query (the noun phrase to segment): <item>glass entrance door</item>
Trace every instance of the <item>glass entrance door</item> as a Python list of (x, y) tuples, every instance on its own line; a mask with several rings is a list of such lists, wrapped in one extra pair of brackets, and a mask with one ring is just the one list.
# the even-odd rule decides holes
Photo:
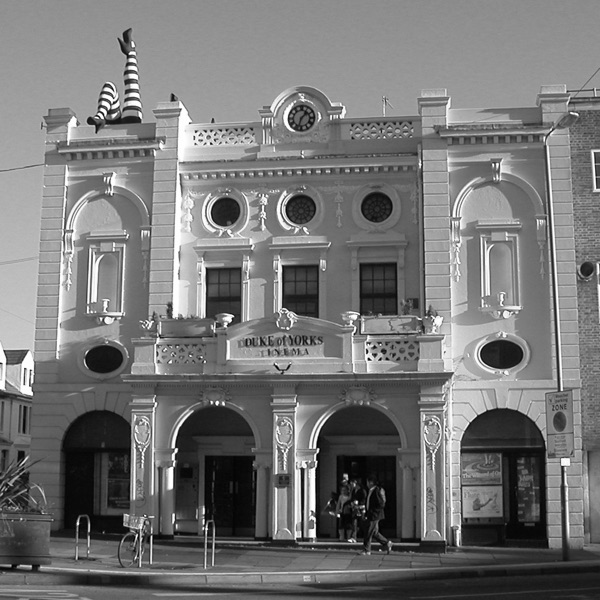
[(230, 536), (253, 537), (255, 532), (255, 472), (253, 468), (253, 458), (242, 456), (207, 456), (205, 462), (205, 496), (206, 518), (215, 520), (216, 532), (218, 536)]
[(543, 481), (544, 455), (539, 453), (525, 452), (507, 452), (504, 458), (507, 465), (508, 482), (508, 519), (506, 529), (507, 540), (535, 540), (545, 538), (545, 498)]

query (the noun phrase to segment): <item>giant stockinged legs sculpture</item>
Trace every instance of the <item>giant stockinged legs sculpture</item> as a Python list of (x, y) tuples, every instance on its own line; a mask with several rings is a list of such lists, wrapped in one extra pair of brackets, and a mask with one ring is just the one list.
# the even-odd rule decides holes
[(87, 123), (95, 126), (96, 133), (106, 124), (133, 123), (140, 123), (142, 119), (142, 107), (139, 84), (139, 77), (137, 61), (136, 47), (132, 37), (132, 28), (123, 32), (123, 40), (118, 39), (121, 50), (126, 57), (126, 62), (123, 76), (125, 88), (124, 95), (123, 110), (121, 110), (119, 95), (115, 83), (107, 82), (103, 85), (98, 102), (98, 108), (95, 115), (88, 117)]

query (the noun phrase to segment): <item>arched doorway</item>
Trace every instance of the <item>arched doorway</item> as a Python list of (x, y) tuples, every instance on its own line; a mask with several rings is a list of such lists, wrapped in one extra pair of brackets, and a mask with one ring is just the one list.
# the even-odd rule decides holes
[(241, 415), (230, 409), (222, 407), (207, 407), (194, 412), (180, 428), (176, 441), (177, 453), (176, 482), (175, 533), (200, 534), (206, 520), (213, 519), (218, 536), (253, 537), (255, 532), (256, 486), (252, 449), (256, 444), (251, 428)]
[(516, 411), (507, 409), (495, 409), (478, 416), (467, 428), (461, 443), (461, 471), (463, 542), (467, 544), (495, 544), (546, 545), (545, 445), (543, 438), (537, 426), (526, 416)]
[[(321, 508), (325, 507), (332, 494), (339, 494), (341, 482), (346, 479), (356, 479), (365, 487), (367, 475), (374, 474), (386, 492), (386, 515), (380, 526), (382, 533), (393, 538), (400, 537), (401, 509), (397, 500), (402, 497), (401, 481), (398, 475), (398, 450), (401, 446), (401, 439), (395, 426), (389, 418), (378, 410), (364, 406), (352, 406), (342, 409), (331, 416), (323, 426), (318, 436), (317, 505)], [(317, 537), (338, 538), (337, 519), (321, 511), (317, 526)]]
[(83, 415), (73, 422), (66, 433), (63, 443), (63, 448), (65, 459), (65, 528), (74, 529), (78, 515), (86, 514), (90, 517), (92, 526), (95, 531), (122, 531), (122, 513), (129, 511), (130, 491), (130, 425), (124, 418), (109, 411), (93, 411)]

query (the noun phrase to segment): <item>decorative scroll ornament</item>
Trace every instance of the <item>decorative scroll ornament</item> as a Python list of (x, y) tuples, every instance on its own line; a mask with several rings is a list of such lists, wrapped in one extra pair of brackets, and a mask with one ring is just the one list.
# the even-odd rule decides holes
[(344, 197), (343, 193), (355, 190), (357, 186), (342, 185), (341, 181), (337, 181), (334, 187), (322, 187), (322, 191), (333, 194), (333, 200), (336, 206), (335, 217), (336, 215), (336, 225), (339, 229), (342, 227), (343, 209)]
[(266, 209), (268, 205), (269, 197), (272, 194), (280, 192), (280, 189), (276, 188), (271, 189), (265, 188), (259, 188), (261, 189), (252, 190), (251, 193), (253, 193), (258, 200), (259, 206), (258, 219), (261, 231), (264, 231), (266, 227), (266, 222), (267, 216)]
[(501, 169), (502, 158), (490, 158), (490, 162), (492, 173), (492, 183), (500, 183), (502, 174)]
[(290, 331), (297, 321), (298, 317), (295, 313), (284, 308), (282, 308), (273, 315), (276, 321), (276, 326), (283, 331)]
[(277, 417), (276, 423), (275, 434), (278, 452), (278, 465), (281, 472), (287, 472), (288, 468), (288, 453), (293, 444), (294, 432), (294, 428), (292, 420), (288, 416)]
[(143, 480), (138, 478), (136, 481), (136, 490), (135, 492), (137, 501), (138, 500), (145, 500), (145, 498), (144, 485)]
[(114, 183), (116, 175), (114, 172), (104, 172), (103, 175), (103, 180), (105, 187), (105, 195), (111, 198), (114, 194)]
[(368, 406), (377, 399), (377, 394), (371, 390), (364, 386), (353, 386), (343, 390), (339, 396), (339, 398), (349, 406)]
[(546, 216), (544, 215), (536, 215), (536, 227), (537, 233), (536, 235), (538, 246), (540, 250), (540, 275), (544, 280), (545, 276), (545, 258), (546, 236), (547, 229)]
[(136, 448), (137, 462), (138, 467), (144, 468), (145, 458), (145, 453), (150, 443), (151, 437), (151, 423), (149, 417), (144, 416), (137, 417), (134, 425), (133, 434)]
[(196, 201), (201, 199), (207, 194), (204, 192), (195, 192), (189, 188), (182, 203), (183, 216), (182, 217), (183, 231), (188, 233), (191, 232), (191, 227), (193, 220), (192, 210), (193, 210)]
[(231, 400), (231, 396), (229, 392), (223, 388), (219, 387), (210, 387), (200, 393), (200, 402), (205, 406), (223, 407)]
[(461, 276), (460, 267), (461, 263), (460, 258), (460, 253), (462, 241), (460, 234), (460, 225), (461, 217), (451, 217), (451, 236), (452, 246), (451, 269), (451, 273), (454, 281), (458, 282)]
[(436, 454), (441, 444), (443, 437), (443, 430), (440, 419), (436, 416), (423, 416), (423, 439), (429, 453), (429, 461), (431, 470), (435, 472), (435, 466)]
[(65, 288), (68, 292), (72, 285), (72, 264), (74, 255), (73, 240), (73, 230), (65, 230), (63, 241), (63, 254), (65, 262)]

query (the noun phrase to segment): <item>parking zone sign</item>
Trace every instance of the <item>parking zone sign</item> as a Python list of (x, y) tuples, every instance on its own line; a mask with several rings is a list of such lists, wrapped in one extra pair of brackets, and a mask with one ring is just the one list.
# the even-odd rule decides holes
[(548, 438), (548, 443), (547, 450), (549, 458), (567, 458), (573, 456), (574, 450), (573, 409), (573, 394), (571, 389), (566, 391), (554, 392), (546, 393), (546, 414)]

